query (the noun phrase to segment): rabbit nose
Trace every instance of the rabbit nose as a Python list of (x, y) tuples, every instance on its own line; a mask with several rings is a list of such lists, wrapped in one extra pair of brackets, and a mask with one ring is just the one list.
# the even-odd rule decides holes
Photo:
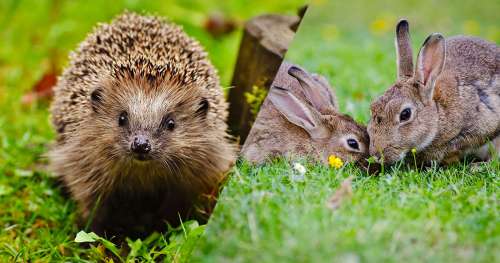
[(374, 158), (376, 162), (381, 162), (382, 158), (382, 156), (383, 156), (381, 151), (373, 150), (370, 149), (370, 155)]
[(151, 146), (149, 140), (146, 136), (140, 135), (138, 135), (134, 137), (134, 140), (131, 146), (131, 149), (134, 153), (139, 154), (146, 154), (150, 152), (151, 150)]
[(375, 148), (373, 144), (370, 144), (369, 148), (369, 152), (371, 156), (373, 156), (377, 158), (379, 158), (381, 154), (381, 151), (376, 148)]
[(369, 147), (369, 154), (374, 157), (378, 159), (381, 158), (384, 148), (385, 150), (385, 145), (375, 144), (374, 140), (370, 140)]

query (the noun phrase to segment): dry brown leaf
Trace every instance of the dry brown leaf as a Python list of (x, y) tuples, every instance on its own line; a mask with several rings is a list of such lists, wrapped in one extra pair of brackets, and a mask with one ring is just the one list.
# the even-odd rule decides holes
[(340, 186), (331, 197), (329, 200), (327, 205), (330, 209), (335, 210), (339, 208), (344, 201), (352, 196), (352, 180), (353, 180), (352, 176), (350, 176), (344, 180), (341, 184)]
[(358, 101), (360, 101), (364, 100), (365, 96), (365, 94), (363, 92), (357, 91), (353, 93), (353, 98)]
[(69, 254), (68, 251), (64, 245), (65, 244), (60, 244), (58, 247), (58, 249), (61, 254), (61, 255), (66, 256)]
[(56, 84), (57, 80), (57, 73), (54, 71), (49, 71), (43, 75), (41, 79), (33, 86), (32, 90), (23, 96), (21, 100), (22, 104), (30, 104), (37, 100), (44, 99), (50, 99), (53, 94), (53, 88)]
[(204, 29), (211, 35), (215, 38), (217, 38), (230, 33), (234, 31), (235, 30), (237, 26), (237, 22), (233, 19), (228, 18), (223, 15), (224, 14), (218, 13), (213, 13), (205, 20), (204, 25)]

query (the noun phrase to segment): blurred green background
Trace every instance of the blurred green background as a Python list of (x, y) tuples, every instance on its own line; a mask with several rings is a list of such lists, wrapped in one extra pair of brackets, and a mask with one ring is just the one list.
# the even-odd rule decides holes
[(479, 1), (469, 0), (458, 1), (446, 0), (428, 0), (390, 1), (386, 0), (366, 1), (358, 0), (342, 1), (312, 0), (312, 7), (307, 14), (307, 19), (301, 26), (286, 56), (288, 60), (302, 65), (307, 69), (327, 76), (338, 95), (342, 111), (354, 115), (357, 120), (366, 123), (369, 117), (369, 104), (396, 80), (396, 54), (394, 44), (395, 26), (400, 18), (409, 20), (414, 59), (426, 37), (433, 32), (441, 32), (444, 36), (461, 35), (469, 35), (478, 36), (498, 44), (500, 40), (500, 0), (483, 0)]
[[(188, 0), (184, 1), (147, 1), (125, 0), (121, 1), (1, 0), (0, 5), (0, 262), (15, 261), (93, 261), (109, 259), (110, 251), (105, 249), (103, 243), (96, 243), (93, 249), (85, 249), (72, 241), (79, 230), (75, 224), (75, 204), (63, 197), (50, 175), (45, 172), (47, 161), (43, 156), (47, 150), (53, 137), (53, 132), (49, 122), (48, 103), (46, 99), (40, 100), (25, 98), (35, 86), (42, 87), (61, 71), (67, 63), (68, 54), (81, 42), (97, 23), (109, 21), (124, 10), (150, 13), (164, 17), (183, 26), (187, 33), (201, 42), (221, 76), (222, 84), (227, 88), (233, 71), (244, 21), (251, 17), (265, 13), (296, 14), (298, 8), (303, 4), (304, 0), (284, 1), (267, 0), (239, 1)], [(125, 245), (122, 251), (128, 260), (161, 258), (183, 260), (184, 250), (192, 249), (192, 241), (183, 247), (184, 241), (189, 239), (189, 230), (194, 224), (189, 224), (170, 240), (168, 236), (156, 235), (150, 239)]]
[(209, 52), (210, 57), (220, 72), (224, 84), (229, 83), (239, 41), (239, 30), (217, 38), (211, 36), (203, 27), (211, 16), (218, 15), (224, 19), (235, 23), (240, 27), (245, 20), (253, 16), (265, 13), (274, 12), (287, 14), (296, 14), (296, 10), (304, 1), (297, 0), (293, 1), (209, 1), (195, 0), (173, 1), (140, 1), (136, 0), (120, 1), (68, 1), (2, 0), (0, 4), (0, 57), (2, 88), (14, 86), (19, 87), (19, 79), (24, 78), (22, 84), (28, 85), (43, 74), (54, 60), (58, 67), (63, 66), (66, 61), (68, 52), (75, 48), (98, 22), (108, 22), (116, 15), (125, 10), (148, 13), (163, 16), (174, 22), (182, 25), (188, 34), (198, 39)]

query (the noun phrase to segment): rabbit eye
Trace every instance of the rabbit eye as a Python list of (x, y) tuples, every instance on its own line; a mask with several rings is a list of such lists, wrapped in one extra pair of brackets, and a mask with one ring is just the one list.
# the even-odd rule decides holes
[(359, 150), (359, 146), (358, 142), (354, 139), (348, 139), (347, 141), (347, 145), (348, 144), (350, 148), (357, 150)]
[(403, 122), (409, 120), (411, 116), (411, 109), (409, 108), (405, 108), (402, 112), (401, 110), (400, 117), (400, 122)]

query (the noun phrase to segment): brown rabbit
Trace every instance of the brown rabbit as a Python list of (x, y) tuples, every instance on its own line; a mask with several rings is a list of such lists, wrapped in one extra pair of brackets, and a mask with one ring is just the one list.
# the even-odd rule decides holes
[(417, 160), (425, 164), (433, 162), (447, 164), (459, 160), (464, 154), (475, 150), (500, 134), (500, 48), (494, 44), (478, 38), (465, 36), (456, 36), (445, 39), (438, 33), (431, 34), (424, 42), (417, 57), (417, 63), (415, 71), (413, 65), (408, 22), (401, 19), (396, 28), (396, 39), (398, 78), (394, 85), (371, 105), (371, 119), (368, 125), (368, 132), (370, 136), (370, 154), (383, 159), (385, 163), (390, 164), (402, 159), (413, 149), (416, 149)]
[(345, 161), (359, 161), (368, 156), (368, 135), (365, 128), (357, 123), (351, 118), (338, 112), (335, 96), (324, 76), (312, 75), (297, 67), (288, 63), (283, 63), (280, 68), (267, 97), (264, 102), (241, 152), (243, 157), (253, 163), (261, 163), (272, 157), (281, 156), (309, 156), (326, 164), (329, 155), (333, 154)]

